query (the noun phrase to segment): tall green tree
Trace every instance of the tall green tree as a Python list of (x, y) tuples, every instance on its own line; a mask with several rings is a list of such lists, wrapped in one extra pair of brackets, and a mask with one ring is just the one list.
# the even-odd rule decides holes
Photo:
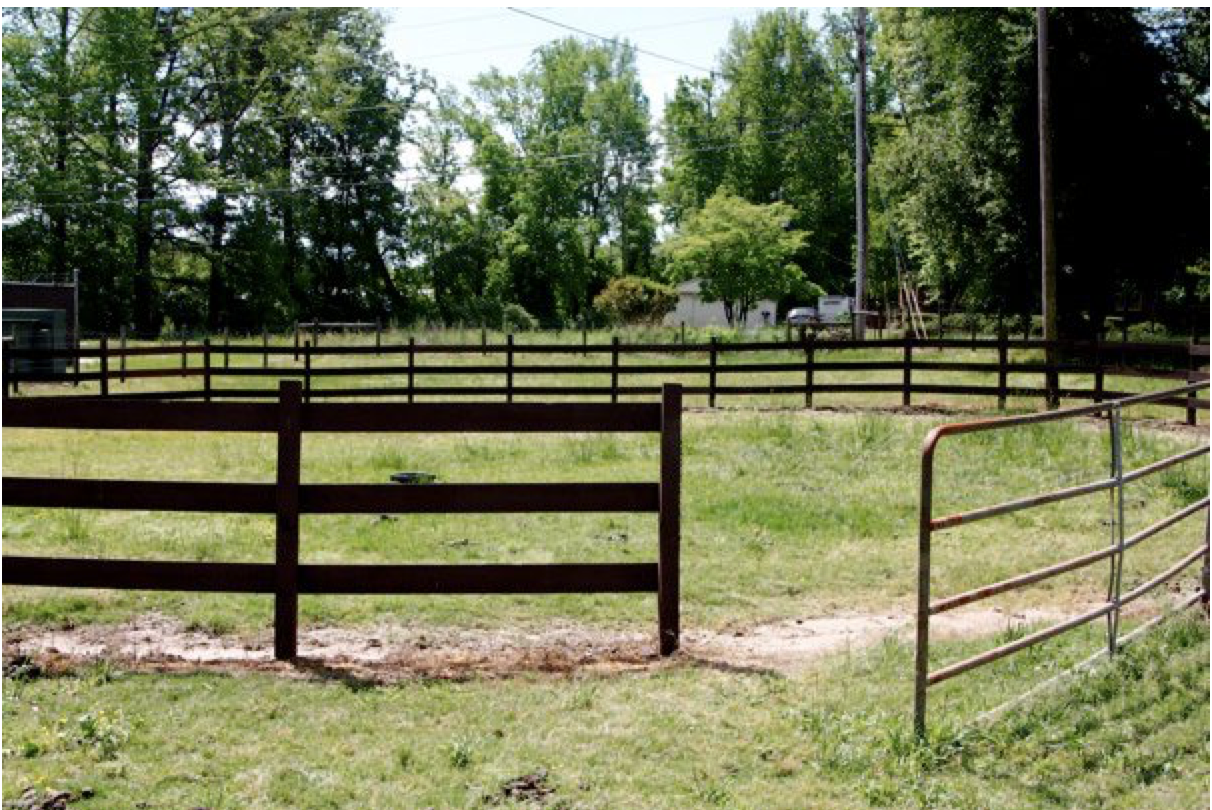
[(729, 325), (744, 325), (750, 310), (763, 298), (779, 299), (796, 290), (802, 294), (821, 291), (806, 282), (793, 259), (809, 235), (790, 228), (795, 211), (785, 203), (756, 205), (726, 192), (717, 192), (702, 208), (687, 219), (679, 233), (664, 246), (668, 259), (670, 273), (674, 280), (699, 279), (704, 300), (722, 302)]
[(588, 44), (569, 38), (538, 49), (532, 67), (513, 77), (493, 71), (478, 78), (475, 85), (478, 108), (467, 126), (475, 146), (474, 163), (483, 175), (482, 205), (500, 234), (499, 248), (489, 267), (489, 289), (504, 300), (522, 305), (543, 322), (553, 324), (587, 317), (594, 293), (615, 273), (648, 273), (656, 227), (647, 211), (652, 201), (652, 167), (655, 156), (651, 142), (648, 103), (641, 89), (633, 50), (624, 44)]

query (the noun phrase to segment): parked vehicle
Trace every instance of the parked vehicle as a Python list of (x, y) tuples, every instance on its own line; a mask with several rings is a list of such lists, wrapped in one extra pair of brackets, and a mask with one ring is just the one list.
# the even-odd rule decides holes
[(787, 322), (792, 326), (798, 327), (812, 325), (817, 319), (817, 313), (814, 307), (798, 307), (790, 310), (787, 315)]

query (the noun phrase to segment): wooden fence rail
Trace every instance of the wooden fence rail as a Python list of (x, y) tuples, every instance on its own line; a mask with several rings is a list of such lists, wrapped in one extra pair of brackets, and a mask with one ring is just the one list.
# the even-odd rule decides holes
[[(283, 660), (297, 657), (298, 594), (613, 593), (656, 592), (660, 653), (670, 655), (679, 644), (679, 577), (682, 390), (675, 384), (663, 385), (659, 404), (426, 404), (350, 403), (308, 404), (299, 381), (282, 381), (275, 403), (180, 403), (60, 398), (49, 404), (34, 398), (9, 399), (4, 412), (5, 427), (108, 430), (261, 432), (277, 434), (276, 480), (270, 483), (183, 482), (3, 477), (3, 506), (271, 514), (277, 519), (273, 563), (229, 563), (62, 558), (3, 555), (3, 580), (5, 585), (269, 593), (274, 594), (275, 657)], [(305, 432), (599, 432), (654, 433), (660, 435), (660, 479), (653, 483), (489, 483), (404, 486), (393, 484), (300, 484), (301, 438)], [(517, 513), (636, 512), (658, 514), (659, 551), (656, 563), (507, 565), (311, 565), (299, 561), (300, 514), (465, 513)]]
[[(101, 396), (141, 399), (254, 399), (272, 397), (272, 388), (217, 386), (216, 379), (298, 379), (303, 383), (304, 401), (320, 398), (399, 397), (413, 403), (418, 398), (500, 397), (509, 403), (522, 396), (575, 396), (617, 402), (624, 396), (658, 397), (661, 387), (633, 382), (655, 375), (702, 375), (706, 384), (685, 386), (687, 395), (704, 395), (712, 408), (720, 397), (785, 394), (802, 395), (805, 407), (812, 407), (816, 393), (900, 393), (902, 406), (910, 407), (917, 395), (989, 396), (1005, 409), (1008, 397), (1102, 401), (1131, 393), (1107, 387), (1108, 381), (1130, 378), (1196, 381), (1207, 379), (1208, 346), (1182, 343), (1114, 343), (1009, 339), (913, 339), (835, 340), (806, 336), (804, 340), (765, 342), (651, 343), (625, 344), (616, 337), (607, 345), (519, 345), (510, 334), (504, 344), (446, 345), (421, 344), (411, 337), (407, 344), (362, 346), (316, 346), (310, 341), (288, 346), (214, 344), (113, 348), (103, 338), (97, 348), (6, 351), (6, 395), (24, 383), (98, 383)], [(16, 370), (17, 360), (53, 357), (97, 358), (99, 370), (56, 374)], [(200, 389), (159, 391), (114, 391), (114, 383), (170, 377), (202, 377)], [(1208, 400), (1191, 395), (1158, 402), (1185, 410), (1188, 423), (1195, 424), (1197, 410), (1208, 410)], [(973, 384), (969, 381), (922, 382), (921, 373), (990, 375), (990, 384)], [(988, 352), (987, 360), (934, 360), (930, 350), (961, 349)], [(127, 357), (179, 357), (182, 367), (129, 368)], [(588, 384), (522, 384), (519, 377), (589, 377)], [(1011, 351), (1041, 351), (1052, 346), (1062, 359), (1053, 365), (1041, 359), (1014, 359)], [(842, 372), (899, 374), (879, 383), (824, 377)], [(498, 384), (427, 385), (423, 382), (471, 376), (496, 377)], [(338, 366), (320, 364), (324, 359), (371, 356), (388, 358), (382, 363)], [(464, 365), (419, 362), (425, 356), (494, 357)], [(575, 362), (553, 357), (556, 362), (526, 362), (527, 357), (586, 355), (606, 362)], [(890, 355), (879, 359), (846, 359), (839, 355), (858, 350), (883, 350)], [(767, 375), (793, 375), (783, 383), (732, 379)], [(1061, 375), (1089, 378), (1088, 385), (1061, 387)], [(318, 387), (320, 379), (357, 379), (361, 384)], [(787, 358), (749, 360), (745, 355), (786, 352)], [(1039, 377), (1038, 385), (1012, 384), (1012, 376)], [(675, 362), (650, 362), (654, 354), (675, 355)], [(231, 365), (231, 355), (249, 357), (250, 365)], [(628, 356), (646, 358), (649, 362), (623, 363)], [(270, 356), (283, 359), (286, 364), (270, 365)], [(376, 379), (389, 383), (381, 386), (366, 384)]]

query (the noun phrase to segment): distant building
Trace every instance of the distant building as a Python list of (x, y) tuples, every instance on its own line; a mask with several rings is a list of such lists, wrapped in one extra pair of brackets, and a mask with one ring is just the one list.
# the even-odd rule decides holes
[[(677, 285), (678, 301), (675, 309), (664, 318), (664, 325), (677, 326), (684, 324), (691, 327), (729, 326), (723, 303), (718, 301), (710, 302), (703, 300), (701, 292), (702, 284), (700, 279), (692, 279)], [(777, 319), (777, 303), (770, 300), (761, 300), (749, 312), (744, 325), (751, 326), (775, 325)]]

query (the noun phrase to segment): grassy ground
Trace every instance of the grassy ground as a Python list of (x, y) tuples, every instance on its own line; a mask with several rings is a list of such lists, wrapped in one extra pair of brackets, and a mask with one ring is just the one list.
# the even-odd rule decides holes
[[(686, 625), (711, 627), (838, 610), (909, 609), (915, 585), (919, 447), (934, 418), (868, 414), (700, 412), (687, 415), (684, 440), (683, 594)], [(656, 517), (644, 515), (369, 516), (304, 516), (301, 551), (304, 561), (392, 562), (456, 562), (643, 561), (656, 557)], [(441, 481), (651, 481), (657, 478), (656, 436), (309, 435), (304, 440), (303, 477), (306, 482), (385, 482), (392, 471), (434, 471)], [(5, 474), (191, 480), (269, 481), (275, 461), (272, 436), (6, 430), (4, 448)], [(272, 561), (273, 517), (142, 513), (6, 508), (3, 530), (6, 553), (174, 559)], [(1103, 477), (1107, 468), (1106, 426), (1092, 421), (969, 436), (945, 442), (938, 452), (935, 511), (941, 514)], [(934, 584), (940, 596), (1101, 547), (1109, 542), (1108, 503), (1098, 495), (938, 534)], [(540, 624), (558, 616), (610, 626), (648, 624), (654, 611), (649, 596), (556, 596), (552, 597), (310, 597), (301, 602), (304, 624), (394, 621), (483, 625)], [(223, 631), (264, 627), (270, 612), (269, 597), (9, 588), (5, 592), (6, 623), (114, 621), (151, 608), (181, 617), (191, 625)], [(1199, 497), (1207, 485), (1206, 465), (1194, 462), (1129, 486), (1128, 531), (1135, 531)], [(1195, 545), (1202, 525), (1190, 519), (1130, 553), (1125, 586), (1157, 571)], [(1069, 575), (1008, 599), (1007, 605), (1090, 602), (1101, 598), (1106, 573), (1099, 569)], [(1198, 435), (1134, 429), (1126, 437), (1129, 468), (1196, 444)]]
[(1052, 672), (1095, 642), (1089, 633), (1060, 642), (1046, 653), (1026, 654), (973, 676), (962, 688), (947, 686), (934, 711), (949, 720), (935, 725), (928, 744), (915, 744), (907, 723), (909, 647), (895, 642), (824, 664), (798, 678), (680, 666), (622, 676), (413, 683), (382, 688), (350, 682), (297, 682), (261, 675), (132, 675), (97, 667), (61, 677), (4, 679), (4, 796), (61, 789), (89, 797), (81, 807), (331, 808), (545, 806), (569, 808), (786, 808), (921, 807), (954, 808), (1203, 808), (1208, 802), (1208, 632), (1203, 618), (1167, 624), (1116, 659), (990, 726), (972, 720), (976, 711), (1021, 690), (1025, 681)]
[[(549, 787), (548, 807), (1205, 807), (1208, 795), (1208, 634), (1204, 621), (1179, 621), (1157, 632), (1116, 662), (988, 727), (973, 718), (1099, 647), (1100, 623), (931, 690), (931, 744), (915, 745), (908, 727), (913, 652), (903, 639), (820, 662), (796, 676), (717, 669), (684, 661), (637, 673), (369, 685), (350, 680), (291, 680), (263, 674), (128, 674), (103, 665), (52, 677), (10, 670), (4, 684), (4, 798), (50, 788), (92, 793), (85, 807), (476, 807), (517, 804)], [(919, 449), (938, 416), (746, 409), (687, 413), (683, 518), (683, 625), (717, 629), (808, 615), (871, 611), (908, 613), (915, 589)], [(305, 517), (302, 546), (305, 561), (390, 562), (633, 561), (655, 559), (654, 516)], [(656, 480), (656, 438), (622, 436), (309, 436), (303, 441), (305, 482), (380, 482), (399, 470), (435, 471), (443, 482)], [(272, 436), (4, 430), (4, 474), (192, 480), (270, 481), (275, 463)], [(272, 560), (272, 518), (4, 508), (4, 553), (212, 560)], [(935, 512), (940, 515), (1107, 475), (1106, 424), (1092, 420), (948, 439), (938, 452)], [(643, 596), (559, 597), (314, 597), (301, 600), (303, 625), (544, 628), (556, 620), (609, 628), (655, 628), (655, 600)], [(1096, 496), (941, 533), (936, 537), (933, 585), (940, 597), (1100, 547), (1109, 541), (1107, 498)], [(76, 591), (5, 587), (4, 627), (118, 622), (155, 610), (218, 633), (264, 631), (272, 610), (268, 597)], [(1138, 530), (1208, 491), (1206, 459), (1129, 486), (1127, 531)], [(1000, 599), (998, 606), (1073, 608), (1105, 597), (1106, 569), (1100, 565)], [(1128, 553), (1124, 589), (1163, 569), (1200, 541), (1203, 523), (1190, 519)], [(1206, 440), (1206, 432), (1157, 429), (1133, 422), (1124, 447), (1129, 469)], [(1005, 639), (942, 641), (932, 648), (935, 667)], [(547, 777), (508, 783), (542, 769)]]

